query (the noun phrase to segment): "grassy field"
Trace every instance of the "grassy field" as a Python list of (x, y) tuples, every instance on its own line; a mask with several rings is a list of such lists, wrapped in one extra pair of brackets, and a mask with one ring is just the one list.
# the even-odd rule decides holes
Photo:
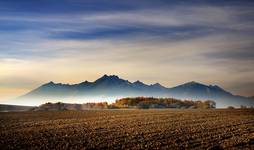
[(173, 110), (164, 109), (160, 110), (100, 110), (78, 111), (34, 112), (0, 113), (0, 149), (67, 149), (159, 149), (250, 149), (254, 149), (254, 110), (238, 110), (224, 110), (220, 109), (212, 110)]

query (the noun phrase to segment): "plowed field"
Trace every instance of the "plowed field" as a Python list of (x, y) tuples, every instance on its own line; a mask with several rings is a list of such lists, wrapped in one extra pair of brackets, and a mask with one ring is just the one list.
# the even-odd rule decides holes
[(248, 109), (244, 110), (236, 109), (228, 110), (224, 109), (204, 110), (176, 110), (163, 109), (159, 110), (99, 110), (77, 111), (35, 112), (18, 112), (0, 113), (0, 150), (11, 149), (103, 149), (254, 149), (254, 110)]

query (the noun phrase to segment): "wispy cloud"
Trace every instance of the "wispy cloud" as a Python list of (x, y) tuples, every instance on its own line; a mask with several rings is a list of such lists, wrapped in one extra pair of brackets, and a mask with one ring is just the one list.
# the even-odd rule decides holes
[[(7, 81), (19, 80), (20, 84), (10, 84), (14, 88), (26, 87), (35, 87), (44, 82), (51, 80), (62, 82), (78, 82), (85, 79), (93, 80), (102, 74), (118, 74), (128, 79), (139, 79), (149, 83), (156, 81), (168, 86), (194, 80), (211, 84), (219, 84), (236, 93), (247, 93), (242, 90), (236, 90), (234, 82), (238, 80), (245, 84), (247, 79), (253, 81), (250, 77), (254, 75), (252, 67), (253, 62), (254, 20), (253, 16), (254, 4), (250, 2), (229, 1), (198, 1), (194, 4), (187, 1), (182, 2), (176, 1), (157, 1), (147, 1), (103, 2), (104, 5), (98, 5), (99, 1), (62, 1), (49, 6), (49, 1), (33, 2), (29, 0), (23, 3), (19, 2), (0, 1), (0, 80), (2, 88), (7, 86)], [(37, 74), (44, 74), (44, 78), (37, 78)], [(247, 85), (245, 91), (250, 91)], [(236, 75), (236, 70), (241, 72)]]

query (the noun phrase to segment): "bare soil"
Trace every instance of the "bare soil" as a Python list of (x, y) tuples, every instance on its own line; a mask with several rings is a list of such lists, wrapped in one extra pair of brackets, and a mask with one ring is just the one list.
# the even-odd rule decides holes
[(77, 111), (34, 112), (16, 112), (0, 113), (0, 150), (11, 149), (103, 149), (254, 149), (254, 109), (234, 109), (230, 110), (226, 109), (193, 110), (167, 109), (156, 109), (152, 110), (99, 110)]

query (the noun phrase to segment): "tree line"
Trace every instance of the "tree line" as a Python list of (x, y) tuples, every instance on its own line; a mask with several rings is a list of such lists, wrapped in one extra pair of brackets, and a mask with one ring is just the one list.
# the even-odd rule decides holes
[(122, 98), (115, 101), (114, 103), (110, 104), (106, 102), (91, 103), (77, 104), (64, 103), (60, 102), (54, 103), (50, 103), (50, 102), (43, 104), (38, 107), (33, 108), (32, 110), (39, 111), (64, 110), (77, 110), (98, 109), (139, 109), (166, 108), (188, 109), (205, 109), (216, 108), (216, 104), (214, 101), (208, 100), (204, 101), (200, 100), (196, 101), (188, 100), (180, 100), (172, 98), (164, 98), (144, 97), (129, 97), (127, 98)]
[(189, 100), (180, 100), (172, 98), (163, 98), (145, 97), (135, 97), (133, 98), (124, 98), (116, 100), (116, 102), (112, 104), (112, 107), (121, 108), (139, 108), (143, 109), (154, 108), (190, 108), (194, 109), (201, 108), (203, 109), (216, 108), (216, 104), (214, 101), (208, 100), (203, 100), (205, 101), (199, 100), (195, 101)]

